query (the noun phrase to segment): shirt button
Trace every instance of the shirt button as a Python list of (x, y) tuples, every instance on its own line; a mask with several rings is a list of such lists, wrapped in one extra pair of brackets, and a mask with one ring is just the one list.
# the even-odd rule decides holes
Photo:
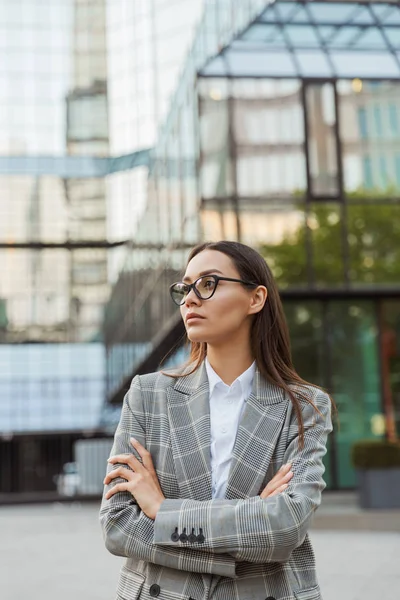
[(222, 427), (221, 430), (222, 433), (226, 433), (227, 432), (227, 428), (226, 427)]

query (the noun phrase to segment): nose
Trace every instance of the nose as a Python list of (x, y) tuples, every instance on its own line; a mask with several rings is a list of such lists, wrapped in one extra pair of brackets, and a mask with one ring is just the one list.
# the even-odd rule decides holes
[(193, 287), (189, 292), (187, 296), (186, 295), (185, 304), (188, 308), (189, 307), (194, 304), (197, 305), (199, 305), (201, 301), (200, 300), (195, 293)]

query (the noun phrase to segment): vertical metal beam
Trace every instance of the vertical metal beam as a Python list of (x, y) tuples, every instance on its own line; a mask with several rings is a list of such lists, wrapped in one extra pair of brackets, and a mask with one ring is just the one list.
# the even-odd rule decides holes
[(335, 125), (334, 129), (336, 146), (337, 174), (339, 198), (340, 198), (341, 226), (341, 239), (343, 266), (344, 283), (347, 289), (350, 285), (350, 280), (349, 271), (350, 265), (348, 239), (348, 222), (347, 199), (344, 184), (342, 147), (340, 135), (340, 121), (339, 98), (337, 90), (337, 81), (333, 82), (335, 110)]
[(308, 123), (307, 92), (307, 82), (302, 79), (300, 94), (303, 112), (304, 136), (304, 149), (306, 168), (306, 180), (307, 188), (305, 194), (305, 200), (306, 204), (305, 209), (305, 233), (306, 255), (308, 286), (312, 289), (315, 285), (314, 258), (312, 238), (312, 233), (308, 224), (308, 221), (311, 204), (312, 190), (310, 161), (309, 146)]
[(229, 155), (232, 172), (232, 178), (233, 192), (231, 200), (233, 210), (235, 214), (236, 222), (236, 241), (241, 242), (242, 237), (241, 232), (240, 212), (238, 192), (237, 169), (237, 150), (234, 129), (234, 98), (232, 94), (232, 89), (233, 81), (229, 79), (229, 90), (227, 102), (228, 114), (228, 139)]

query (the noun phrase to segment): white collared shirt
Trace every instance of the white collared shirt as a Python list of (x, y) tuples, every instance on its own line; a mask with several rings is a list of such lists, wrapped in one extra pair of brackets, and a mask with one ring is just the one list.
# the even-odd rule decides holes
[(212, 498), (224, 498), (227, 484), (233, 449), (240, 420), (246, 401), (251, 394), (254, 376), (256, 368), (255, 362), (229, 386), (225, 384), (211, 366), (206, 357), (205, 363), (209, 384), (210, 417), (211, 425), (211, 458), (212, 480)]

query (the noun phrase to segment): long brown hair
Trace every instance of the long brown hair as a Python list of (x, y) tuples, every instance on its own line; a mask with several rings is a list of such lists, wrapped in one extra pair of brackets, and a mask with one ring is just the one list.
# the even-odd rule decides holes
[[(230, 241), (219, 241), (202, 243), (193, 248), (187, 260), (187, 264), (197, 255), (205, 250), (215, 250), (223, 253), (231, 258), (239, 274), (240, 279), (255, 283), (254, 287), (261, 284), (269, 290), (267, 300), (262, 310), (254, 315), (250, 333), (250, 342), (253, 356), (260, 373), (265, 379), (285, 392), (292, 402), (299, 426), (299, 437), (300, 447), (304, 446), (304, 425), (302, 415), (300, 399), (311, 404), (318, 413), (320, 412), (311, 399), (308, 386), (318, 387), (302, 379), (295, 370), (292, 361), (289, 332), (278, 289), (271, 271), (263, 257), (254, 249), (241, 243)], [(185, 366), (192, 369), (179, 374), (164, 373), (172, 377), (181, 377), (195, 372), (207, 356), (207, 342), (191, 342), (191, 349), (189, 359)]]

